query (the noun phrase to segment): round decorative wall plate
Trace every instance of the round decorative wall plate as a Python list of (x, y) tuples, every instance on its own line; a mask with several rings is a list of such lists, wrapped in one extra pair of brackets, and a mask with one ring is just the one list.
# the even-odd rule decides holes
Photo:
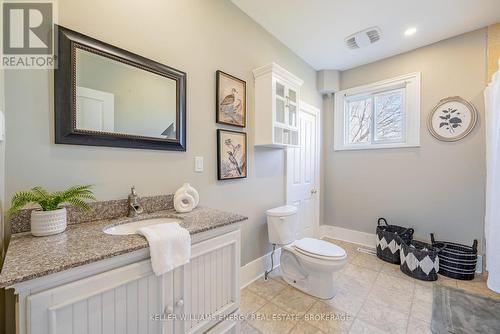
[(457, 141), (467, 136), (475, 126), (477, 121), (477, 110), (471, 103), (460, 97), (456, 96), (442, 99), (433, 110), (430, 115), (428, 121), (428, 127), (431, 134), (439, 140), (448, 142)]

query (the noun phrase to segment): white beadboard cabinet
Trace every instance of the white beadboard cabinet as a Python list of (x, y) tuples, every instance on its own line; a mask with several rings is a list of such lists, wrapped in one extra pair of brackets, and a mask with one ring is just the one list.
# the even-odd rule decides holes
[(299, 128), (298, 119), (299, 111), (300, 91), (303, 81), (277, 64), (272, 63), (253, 70), (255, 81), (255, 145), (260, 146), (281, 148), (288, 147), (295, 147), (299, 146)]
[[(190, 263), (176, 270), (174, 274), (175, 293), (179, 293), (175, 300), (184, 300), (182, 309), (176, 309), (180, 314), (196, 316), (182, 321), (175, 321), (175, 333), (204, 333), (219, 322), (219, 318), (229, 315), (239, 309), (240, 299), (239, 279), (240, 257), (240, 235), (238, 231), (229, 234), (223, 235), (193, 246), (192, 251), (192, 257)], [(199, 318), (205, 316), (204, 320)]]
[[(221, 319), (238, 311), (239, 305), (240, 232), (238, 228), (219, 235), (214, 230), (206, 233), (203, 240), (192, 244), (192, 257), (189, 263), (161, 276), (156, 276), (152, 271), (150, 260), (144, 259), (123, 265), (127, 257), (122, 255), (120, 259), (108, 259), (108, 266), (113, 265), (114, 269), (103, 271), (107, 264), (99, 264), (93, 269), (91, 263), (86, 271), (79, 268), (56, 274), (52, 283), (49, 277), (37, 279), (35, 283), (30, 281), (14, 286), (19, 295), (17, 327), (19, 334), (119, 334), (224, 333), (237, 333), (239, 324), (234, 321)], [(139, 252), (132, 256), (132, 260), (144, 257)], [(83, 272), (87, 272), (87, 276), (82, 278)], [(99, 272), (89, 276), (88, 272)], [(74, 273), (70, 272), (79, 269)]]
[(133, 264), (38, 293), (27, 297), (28, 333), (51, 334), (75, 334), (86, 333), (91, 334), (126, 333), (160, 333), (163, 326), (163, 333), (172, 333), (172, 326), (171, 321), (163, 322), (150, 320), (151, 314), (160, 314), (173, 303), (173, 271), (157, 278), (151, 270), (150, 260), (146, 260), (139, 263)]

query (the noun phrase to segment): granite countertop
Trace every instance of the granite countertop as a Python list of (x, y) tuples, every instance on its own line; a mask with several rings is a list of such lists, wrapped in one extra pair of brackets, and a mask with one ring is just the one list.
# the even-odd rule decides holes
[(0, 275), (0, 288), (32, 279), (59, 272), (108, 258), (149, 247), (145, 237), (137, 235), (109, 235), (103, 232), (104, 228), (115, 225), (150, 218), (168, 217), (182, 219), (180, 225), (188, 230), (192, 235), (219, 227), (247, 220), (247, 217), (214, 209), (200, 207), (189, 213), (179, 214), (172, 210), (167, 210), (144, 214), (134, 219), (126, 217), (88, 222), (68, 225), (65, 232), (55, 235), (44, 237), (35, 237), (29, 233), (19, 233), (12, 236), (5, 258), (2, 271)]

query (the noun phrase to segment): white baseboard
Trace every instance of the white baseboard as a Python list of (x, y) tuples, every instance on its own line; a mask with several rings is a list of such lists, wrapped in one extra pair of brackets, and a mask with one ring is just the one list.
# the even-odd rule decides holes
[[(321, 225), (319, 230), (321, 238), (326, 237), (340, 240), (361, 245), (373, 248), (376, 246), (376, 234), (367, 233), (335, 226), (327, 225)], [(476, 270), (476, 273), (483, 273), (483, 256), (478, 254)]]
[(375, 233), (369, 233), (353, 230), (348, 229), (336, 226), (326, 225), (320, 225), (319, 229), (321, 238), (325, 237), (332, 238), (348, 242), (353, 243), (372, 248), (376, 247), (376, 237)]
[[(375, 234), (366, 233), (328, 225), (321, 225), (319, 230), (320, 234), (320, 237), (327, 237), (345, 241), (373, 248), (375, 245)], [(269, 253), (253, 261), (248, 263), (240, 268), (240, 288), (242, 289), (263, 276), (265, 271), (269, 269), (271, 265), (270, 253)], [(275, 250), (274, 259), (274, 269), (278, 268), (280, 264), (281, 247)]]
[[(248, 263), (240, 268), (240, 287), (241, 289), (247, 286), (264, 275), (265, 271), (269, 269), (271, 265), (271, 260), (270, 253), (269, 253), (253, 261)], [(277, 248), (275, 252), (273, 257), (274, 261), (274, 268), (277, 268), (280, 264), (281, 248)]]
[(477, 257), (476, 272), (477, 273), (481, 273), (479, 274), (483, 273), (483, 257), (482, 255), (478, 255)]

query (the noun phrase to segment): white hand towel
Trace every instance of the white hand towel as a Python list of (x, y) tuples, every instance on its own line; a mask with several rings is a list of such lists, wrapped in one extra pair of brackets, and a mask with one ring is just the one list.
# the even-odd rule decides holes
[(191, 255), (191, 240), (190, 233), (185, 229), (181, 227), (176, 223), (164, 223), (140, 228), (137, 232), (146, 238), (149, 244), (152, 267), (155, 274), (159, 276), (175, 268), (183, 265), (189, 262)]

